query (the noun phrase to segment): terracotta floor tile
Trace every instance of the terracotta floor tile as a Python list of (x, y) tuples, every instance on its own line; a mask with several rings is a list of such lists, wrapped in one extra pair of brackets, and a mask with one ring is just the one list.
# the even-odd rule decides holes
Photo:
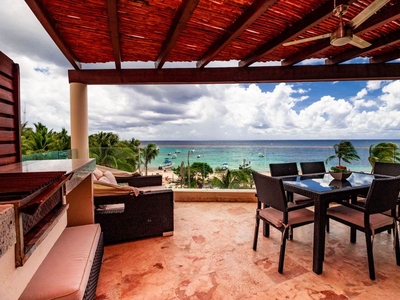
[(264, 238), (260, 231), (257, 251), (252, 251), (256, 203), (198, 203), (176, 202), (175, 207), (175, 228), (174, 235), (169, 237), (158, 237), (106, 246), (97, 292), (97, 300), (130, 299), (221, 299), (225, 300), (234, 299), (246, 300), (253, 299), (398, 299), (400, 294), (400, 267), (396, 265), (391, 235), (382, 233), (375, 236), (374, 246), (375, 266), (377, 279), (373, 282), (369, 278), (364, 236), (358, 232), (356, 245), (349, 242), (349, 228), (331, 220), (331, 229), (326, 238), (326, 254), (323, 274), (317, 275), (312, 272), (312, 225), (294, 229), (294, 240), (287, 243), (284, 270), (284, 274), (277, 273), (280, 238), (280, 232), (272, 228), (270, 238)]

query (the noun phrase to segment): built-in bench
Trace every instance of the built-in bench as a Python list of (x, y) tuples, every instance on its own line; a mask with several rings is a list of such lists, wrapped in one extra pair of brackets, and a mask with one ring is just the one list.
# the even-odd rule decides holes
[(100, 224), (91, 224), (79, 226), (69, 227), (65, 229), (33, 276), (20, 298), (21, 300), (68, 299), (94, 299), (103, 255), (103, 240)]

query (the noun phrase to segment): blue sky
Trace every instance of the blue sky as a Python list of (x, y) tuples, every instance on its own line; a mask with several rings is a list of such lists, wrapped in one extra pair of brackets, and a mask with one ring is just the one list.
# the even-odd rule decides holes
[[(400, 139), (400, 81), (356, 81), (352, 82), (295, 83), (232, 85), (183, 85), (169, 86), (165, 85), (149, 86), (89, 86), (89, 128), (91, 134), (101, 131), (112, 131), (118, 133), (122, 139), (158, 140), (271, 139)], [(22, 120), (27, 121), (29, 126), (40, 121), (50, 128), (58, 131), (65, 127), (70, 132), (68, 69), (73, 69), (39, 23), (24, 1), (2, 0), (2, 6), (7, 8), (0, 11), (0, 50), (21, 66), (21, 96)]]

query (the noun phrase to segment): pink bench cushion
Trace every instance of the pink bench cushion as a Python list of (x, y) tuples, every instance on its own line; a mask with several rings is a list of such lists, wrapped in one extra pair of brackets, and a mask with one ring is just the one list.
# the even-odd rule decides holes
[(85, 225), (72, 227), (67, 227), (63, 232), (38, 269), (28, 284), (20, 299), (28, 299), (32, 300), (41, 299), (82, 299), (85, 291), (99, 239), (101, 231), (100, 224)]

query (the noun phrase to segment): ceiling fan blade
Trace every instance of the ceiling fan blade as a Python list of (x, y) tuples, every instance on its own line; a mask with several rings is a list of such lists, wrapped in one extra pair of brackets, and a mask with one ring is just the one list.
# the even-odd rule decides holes
[(348, 23), (347, 22), (346, 27), (348, 27), (354, 29), (358, 27), (359, 26), (370, 17), (386, 4), (390, 1), (388, 0), (376, 0), (373, 2), (356, 16)]
[(353, 35), (350, 42), (348, 42), (354, 46), (361, 48), (366, 48), (372, 45), (368, 42), (355, 35)]
[(296, 40), (288, 42), (281, 44), (284, 46), (289, 46), (312, 41), (326, 38), (330, 38), (331, 36), (331, 34), (329, 33), (327, 34), (325, 34), (312, 37), (308, 38), (300, 39), (301, 40)]

